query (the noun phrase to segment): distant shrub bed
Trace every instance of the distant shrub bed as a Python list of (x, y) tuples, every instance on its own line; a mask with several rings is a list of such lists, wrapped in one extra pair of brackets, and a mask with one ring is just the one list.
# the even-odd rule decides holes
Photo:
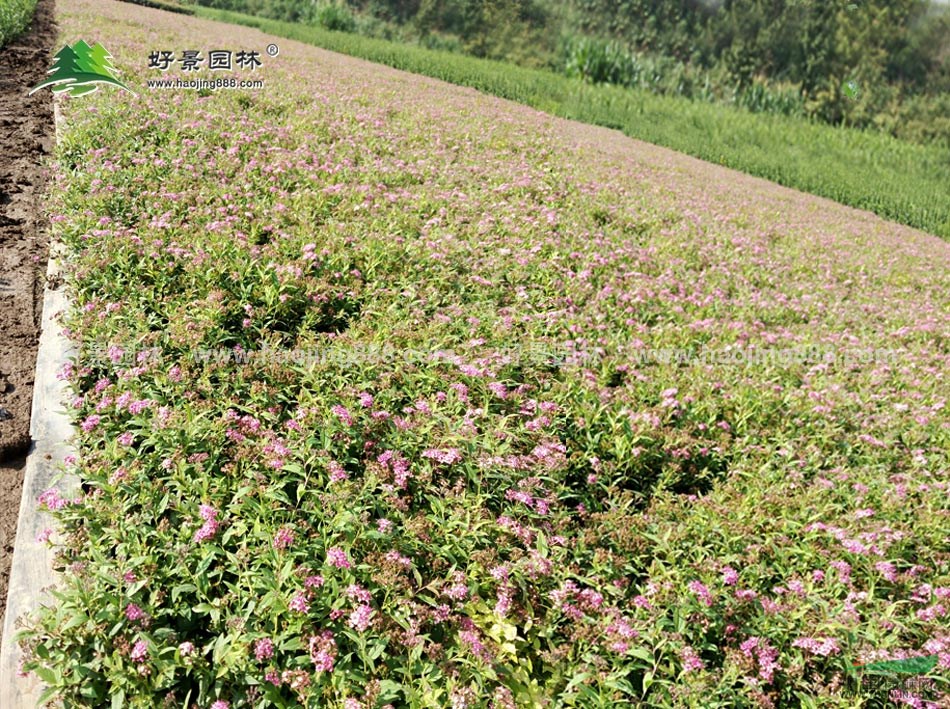
[(199, 7), (196, 12), (205, 16), (255, 27), (275, 34), (473, 88), (564, 117), (621, 130), (628, 135), (853, 206), (950, 238), (950, 150), (908, 143), (874, 132), (837, 128), (794, 117), (750, 113), (732, 107), (691, 101), (677, 96), (659, 96), (650, 92), (613, 86), (594, 86), (550, 72), (374, 39)]

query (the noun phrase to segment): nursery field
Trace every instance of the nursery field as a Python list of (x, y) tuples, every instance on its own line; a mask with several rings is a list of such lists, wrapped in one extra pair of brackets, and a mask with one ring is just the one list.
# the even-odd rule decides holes
[[(244, 28), (103, 0), (59, 0), (60, 42), (103, 42), (134, 95), (110, 88), (59, 102), (63, 119), (49, 201), (54, 239), (65, 244), (71, 308), (63, 322), (80, 355), (61, 374), (70, 383), (78, 453), (63, 464), (83, 482), (79, 499), (50, 490), (36, 502), (57, 520), (49, 534), (64, 572), (54, 599), (26, 623), (27, 665), (69, 707), (614, 707), (879, 707), (896, 698), (916, 707), (946, 702), (950, 665), (949, 418), (950, 244), (906, 226), (597, 128), (552, 117), (528, 107)], [(148, 89), (150, 52), (193, 50), (261, 51), (260, 89), (210, 91)], [(920, 674), (880, 675), (890, 667)]]

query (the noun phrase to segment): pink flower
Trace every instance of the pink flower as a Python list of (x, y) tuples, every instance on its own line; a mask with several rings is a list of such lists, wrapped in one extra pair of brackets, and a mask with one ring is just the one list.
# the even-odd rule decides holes
[(144, 662), (147, 658), (148, 654), (148, 644), (143, 640), (137, 640), (133, 646), (130, 656), (133, 661), (140, 663)]
[(847, 562), (839, 560), (840, 561), (834, 561), (829, 563), (829, 567), (834, 568), (838, 573), (838, 579), (843, 584), (850, 584), (850, 577), (851, 567)]
[(345, 569), (353, 567), (351, 563), (348, 559), (345, 551), (338, 547), (332, 547), (326, 551), (326, 559), (327, 563), (338, 568), (343, 568)]
[(731, 586), (736, 584), (738, 580), (739, 576), (737, 572), (732, 568), (727, 566), (722, 569), (722, 579), (724, 584)]
[(309, 642), (309, 652), (317, 672), (333, 672), (336, 655), (336, 645), (332, 631), (326, 630), (321, 635), (312, 637)]
[(296, 593), (289, 603), (289, 606), (291, 610), (302, 613), (307, 613), (309, 610), (309, 603), (305, 595), (301, 593)]
[(683, 663), (683, 669), (684, 673), (705, 670), (705, 665), (693, 648), (689, 646), (685, 646), (681, 651), (680, 656)]
[(771, 682), (776, 669), (780, 669), (777, 659), (779, 654), (777, 649), (769, 645), (765, 639), (758, 637), (750, 637), (740, 645), (740, 649), (747, 658), (752, 659), (757, 659), (759, 671), (759, 678), (763, 681), (767, 683)]
[(261, 661), (272, 658), (274, 651), (274, 646), (272, 640), (269, 638), (261, 638), (255, 642), (254, 649), (254, 653), (256, 661)]
[(365, 604), (369, 604), (372, 599), (371, 593), (357, 584), (350, 584), (345, 591), (346, 596), (350, 599)]
[(457, 601), (463, 600), (468, 596), (469, 590), (465, 584), (460, 583), (448, 587), (445, 591), (445, 595), (450, 598)]
[(322, 575), (312, 575), (306, 577), (304, 584), (306, 588), (318, 588), (322, 586), (325, 581)]
[(353, 418), (344, 406), (338, 404), (331, 407), (331, 412), (335, 415), (348, 427), (353, 425)]
[(229, 703), (222, 700), (218, 700), (211, 704), (210, 709), (229, 709)]
[(423, 457), (435, 460), (444, 464), (452, 464), (462, 460), (462, 455), (460, 450), (456, 448), (449, 448), (447, 449), (428, 449), (422, 453)]
[(648, 610), (652, 609), (653, 607), (648, 598), (642, 595), (638, 595), (634, 597), (633, 602), (636, 607), (642, 608)]
[(61, 497), (58, 490), (51, 488), (40, 494), (37, 499), (40, 508), (44, 507), (52, 512), (60, 509), (71, 503)]
[(293, 545), (294, 541), (294, 534), (292, 530), (285, 528), (281, 528), (276, 533), (273, 540), (273, 547), (278, 550), (285, 549)]
[(898, 577), (895, 565), (890, 562), (886, 562), (882, 561), (875, 564), (875, 568), (887, 581), (896, 582)]
[(372, 623), (372, 618), (375, 612), (370, 606), (361, 603), (350, 615), (348, 621), (350, 626), (359, 632), (365, 631)]
[(130, 603), (126, 606), (125, 613), (126, 618), (130, 621), (137, 621), (147, 617), (143, 610), (135, 604)]
[(207, 540), (213, 537), (217, 532), (220, 524), (217, 520), (218, 512), (213, 507), (206, 505), (200, 505), (199, 510), (199, 514), (205, 521), (201, 528), (196, 531), (193, 540), (199, 543)]
[(630, 623), (625, 617), (620, 616), (613, 619), (610, 624), (606, 627), (605, 632), (607, 641), (606, 646), (615, 653), (622, 654), (628, 651), (631, 645), (631, 641), (639, 637), (639, 633)]
[(384, 518), (380, 518), (377, 522), (377, 528), (379, 532), (384, 534), (392, 529), (393, 523), (389, 520)]
[(946, 608), (941, 604), (936, 604), (928, 608), (920, 609), (916, 612), (916, 617), (923, 621), (931, 621), (946, 615)]
[(801, 648), (815, 655), (826, 656), (837, 654), (840, 650), (836, 639), (824, 637), (820, 638), (803, 637), (798, 639), (793, 642), (793, 646)]
[(362, 392), (359, 396), (360, 405), (365, 408), (368, 408), (372, 406), (374, 402), (373, 396), (366, 392)]
[(153, 405), (153, 401), (149, 399), (140, 400), (134, 401), (128, 405), (128, 411), (134, 415), (141, 413)]
[(474, 656), (486, 662), (491, 661), (492, 657), (488, 649), (482, 641), (479, 630), (469, 618), (463, 618), (461, 621), (461, 627), (458, 636), (463, 645), (465, 645)]
[(89, 416), (85, 419), (81, 425), (82, 430), (85, 432), (90, 432), (96, 428), (101, 421), (101, 417), (94, 414)]
[(328, 466), (330, 471), (330, 481), (335, 483), (344, 481), (348, 479), (348, 475), (347, 473), (341, 464), (335, 461), (331, 461)]
[(195, 652), (195, 646), (190, 642), (186, 642), (181, 643), (178, 647), (178, 651), (182, 657), (187, 657), (192, 656)]
[(688, 585), (689, 590), (696, 594), (706, 606), (712, 606), (713, 603), (711, 595), (707, 587), (698, 580), (693, 580)]

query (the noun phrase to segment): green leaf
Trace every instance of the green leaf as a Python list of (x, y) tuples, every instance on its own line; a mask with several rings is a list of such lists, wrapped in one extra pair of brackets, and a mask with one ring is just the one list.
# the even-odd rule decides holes
[(59, 685), (59, 675), (51, 669), (46, 667), (37, 667), (34, 671), (39, 678), (46, 684), (52, 687)]
[(43, 691), (40, 696), (38, 700), (38, 706), (42, 706), (54, 698), (58, 691), (58, 687), (47, 686)]

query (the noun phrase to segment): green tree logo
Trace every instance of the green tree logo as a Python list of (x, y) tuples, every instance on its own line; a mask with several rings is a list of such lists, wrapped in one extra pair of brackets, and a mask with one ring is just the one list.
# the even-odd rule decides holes
[(135, 94), (116, 78), (117, 71), (111, 62), (112, 57), (99, 42), (91, 46), (82, 40), (78, 40), (73, 46), (66, 45), (56, 54), (54, 64), (48, 72), (49, 76), (30, 91), (31, 94), (45, 87), (52, 87), (53, 92), (58, 93), (66, 91), (73, 97), (85, 95), (97, 91), (99, 83), (110, 84)]

